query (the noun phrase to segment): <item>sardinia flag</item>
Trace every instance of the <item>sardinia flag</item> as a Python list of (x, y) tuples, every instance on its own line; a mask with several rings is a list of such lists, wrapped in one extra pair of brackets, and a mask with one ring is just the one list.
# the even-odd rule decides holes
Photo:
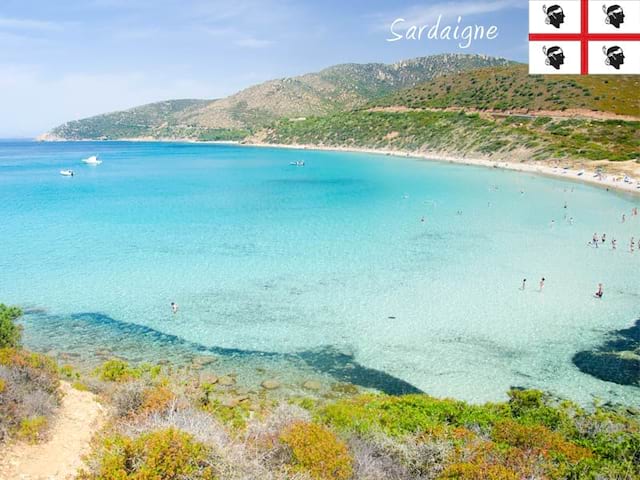
[(640, 0), (529, 0), (529, 74), (640, 74)]

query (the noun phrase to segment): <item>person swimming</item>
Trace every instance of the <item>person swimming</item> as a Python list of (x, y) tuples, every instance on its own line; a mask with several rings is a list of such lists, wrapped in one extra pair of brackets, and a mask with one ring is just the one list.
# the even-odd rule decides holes
[(596, 293), (594, 295), (595, 297), (600, 299), (601, 298), (603, 297), (603, 287), (602, 283), (599, 283), (598, 285), (598, 289)]

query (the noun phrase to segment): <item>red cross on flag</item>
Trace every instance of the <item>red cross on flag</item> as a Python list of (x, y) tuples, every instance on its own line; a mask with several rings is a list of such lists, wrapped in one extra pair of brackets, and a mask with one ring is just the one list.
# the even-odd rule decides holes
[(640, 0), (529, 0), (529, 74), (640, 74)]

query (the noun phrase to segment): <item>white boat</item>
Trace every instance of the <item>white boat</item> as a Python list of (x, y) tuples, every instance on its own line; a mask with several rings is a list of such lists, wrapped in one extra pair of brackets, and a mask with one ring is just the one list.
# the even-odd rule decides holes
[(64, 176), (68, 176), (70, 177), (74, 176), (74, 174), (73, 170), (68, 169), (66, 170), (62, 170), (60, 171), (60, 175)]
[(290, 162), (290, 164), (288, 165), (295, 166), (304, 166), (305, 164), (305, 162), (303, 161), (296, 161), (294, 162)]
[(83, 163), (91, 165), (98, 165), (102, 163), (102, 160), (99, 160), (97, 156), (94, 155), (82, 160)]

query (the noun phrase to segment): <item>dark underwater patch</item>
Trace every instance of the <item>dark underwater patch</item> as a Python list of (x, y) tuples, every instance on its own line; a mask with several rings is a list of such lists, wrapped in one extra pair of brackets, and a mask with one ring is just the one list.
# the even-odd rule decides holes
[[(337, 381), (346, 382), (366, 388), (376, 389), (388, 394), (422, 393), (419, 389), (401, 379), (378, 370), (369, 368), (357, 363), (353, 355), (344, 353), (331, 346), (289, 354), (285, 353), (206, 346), (198, 343), (188, 341), (178, 336), (164, 333), (146, 326), (119, 321), (105, 314), (93, 312), (76, 313), (65, 317), (46, 314), (44, 311), (32, 311), (24, 317), (27, 324), (27, 343), (29, 343), (29, 329), (39, 330), (58, 344), (65, 338), (75, 337), (72, 344), (60, 346), (73, 349), (73, 345), (94, 345), (97, 351), (100, 347), (97, 343), (112, 348), (113, 353), (133, 361), (141, 360), (145, 352), (139, 349), (152, 350), (155, 362), (164, 359), (163, 354), (175, 358), (182, 358), (186, 361), (195, 355), (210, 354), (222, 357), (263, 358), (273, 358), (296, 364), (302, 363), (321, 373), (327, 374)], [(43, 344), (34, 346), (42, 348)]]
[(620, 384), (640, 387), (640, 318), (629, 328), (611, 332), (607, 341), (595, 350), (582, 351), (575, 354), (572, 359), (573, 363), (583, 372), (602, 380)]

